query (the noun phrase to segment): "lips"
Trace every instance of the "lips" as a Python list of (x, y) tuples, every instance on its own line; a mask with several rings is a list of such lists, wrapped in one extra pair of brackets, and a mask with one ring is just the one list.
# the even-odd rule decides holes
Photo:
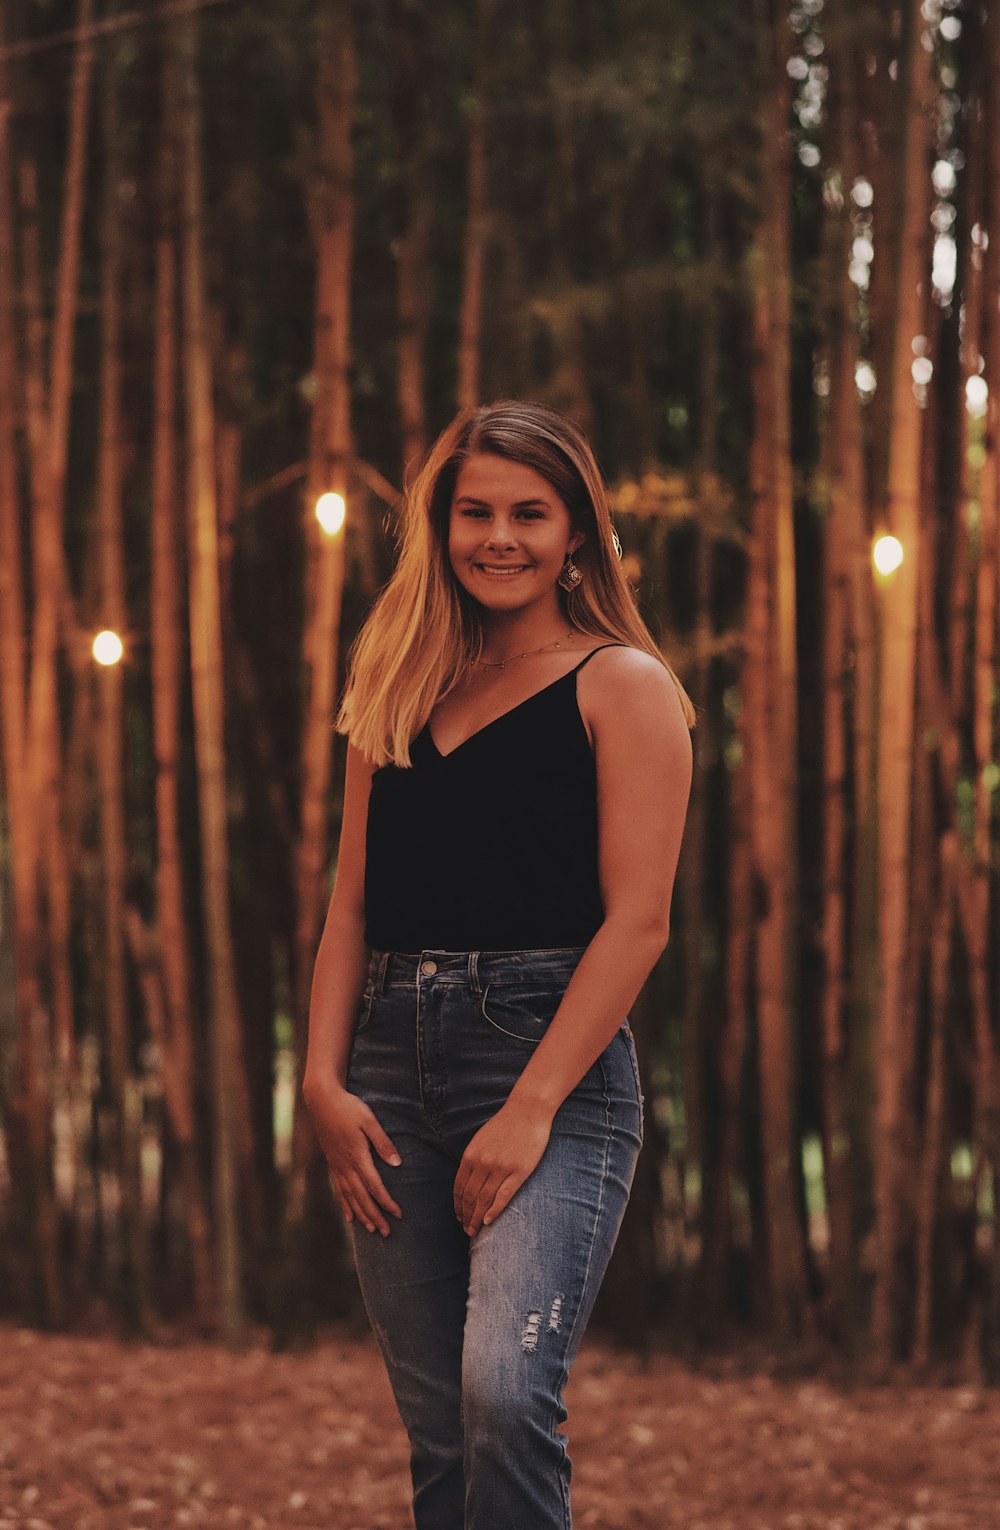
[(511, 577), (528, 570), (531, 565), (493, 565), (475, 564), (475, 568), (491, 577)]

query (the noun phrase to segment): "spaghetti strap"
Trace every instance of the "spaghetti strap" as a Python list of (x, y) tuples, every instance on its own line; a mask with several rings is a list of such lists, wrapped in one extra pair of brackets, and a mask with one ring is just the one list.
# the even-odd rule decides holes
[(567, 673), (575, 674), (598, 652), (608, 647), (622, 647), (628, 645), (612, 642), (601, 645), (594, 649), (583, 658), (577, 666)]

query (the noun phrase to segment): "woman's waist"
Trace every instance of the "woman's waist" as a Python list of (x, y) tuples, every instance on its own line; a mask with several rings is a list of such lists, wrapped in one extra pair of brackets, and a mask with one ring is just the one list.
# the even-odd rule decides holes
[(422, 980), (433, 981), (435, 985), (453, 983), (477, 991), (489, 985), (498, 986), (508, 983), (514, 985), (537, 981), (568, 982), (587, 946), (574, 945), (503, 950), (446, 950), (426, 948), (418, 952), (372, 950), (368, 977), (380, 992), (389, 987), (412, 987)]

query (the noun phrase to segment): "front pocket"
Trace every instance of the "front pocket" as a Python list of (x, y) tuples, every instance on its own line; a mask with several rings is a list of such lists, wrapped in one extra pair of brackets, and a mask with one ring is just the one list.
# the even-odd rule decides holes
[(375, 987), (374, 980), (368, 980), (363, 993), (357, 1019), (354, 1029), (355, 1036), (366, 1028), (370, 1020), (375, 996)]
[(541, 1038), (558, 1009), (566, 989), (567, 983), (545, 985), (536, 982), (521, 984), (487, 984), (481, 999), (481, 1013), (484, 1020), (495, 1030), (512, 1040), (528, 1045), (535, 1045)]
[(620, 1028), (619, 1033), (625, 1041), (635, 1083), (640, 1109), (644, 1107), (644, 1097), (642, 1089), (637, 1053), (633, 1034), (629, 1023), (627, 1019)]

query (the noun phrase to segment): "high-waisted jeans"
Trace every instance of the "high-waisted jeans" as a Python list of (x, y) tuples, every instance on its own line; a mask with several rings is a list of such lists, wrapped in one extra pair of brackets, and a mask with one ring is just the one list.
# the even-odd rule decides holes
[(350, 1056), (347, 1087), (369, 1104), (403, 1158), (396, 1168), (375, 1157), (376, 1167), (402, 1212), (385, 1238), (353, 1220), (350, 1231), (362, 1295), (410, 1441), (414, 1515), (417, 1530), (570, 1530), (570, 1461), (560, 1426), (567, 1418), (562, 1392), (620, 1228), (642, 1139), (642, 1100), (634, 1044), (627, 1020), (555, 1114), (550, 1138), (539, 1164), (497, 1219), (469, 1239), (454, 1213), (453, 1186), (463, 1151), (479, 1128), (501, 1108), (552, 1018), (585, 947), (499, 952), (373, 953)]

